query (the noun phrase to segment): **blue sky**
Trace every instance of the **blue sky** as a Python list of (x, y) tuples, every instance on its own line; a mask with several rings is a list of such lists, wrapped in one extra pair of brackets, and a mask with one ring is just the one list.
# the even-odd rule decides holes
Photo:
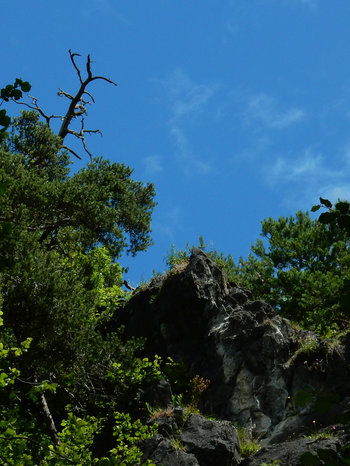
[[(154, 246), (135, 258), (123, 258), (122, 264), (131, 268), (126, 278), (135, 285), (150, 278), (152, 270), (161, 271), (165, 269), (163, 258), (173, 243), (178, 249), (197, 242), (199, 235), (216, 249), (234, 257), (247, 256), (250, 245), (259, 236), (261, 219), (291, 215), (300, 210), (309, 210), (319, 197), (350, 199), (349, 175), (350, 171), (350, 2), (346, 0), (170, 0), (71, 0), (49, 1), (39, 0), (8, 2), (1, 0), (2, 25), (1, 86), (11, 82), (17, 77), (30, 81), (33, 94), (48, 113), (59, 113), (66, 108), (66, 102), (57, 96), (58, 87), (72, 93), (78, 89), (78, 81), (69, 59), (68, 48), (83, 55), (80, 62), (84, 68), (84, 57), (90, 52), (95, 73), (109, 77), (118, 83), (118, 88), (103, 82), (94, 82), (90, 89), (97, 103), (89, 108), (88, 127), (103, 130), (103, 137), (91, 136), (88, 140), (90, 151), (113, 161), (127, 164), (134, 168), (134, 179), (155, 183), (158, 205), (155, 210), (152, 223)], [(19, 108), (11, 107), (10, 112), (18, 112)]]

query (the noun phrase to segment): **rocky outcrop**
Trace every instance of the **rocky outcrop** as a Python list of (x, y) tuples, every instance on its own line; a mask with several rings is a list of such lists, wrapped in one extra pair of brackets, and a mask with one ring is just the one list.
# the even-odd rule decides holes
[(253, 456), (241, 462), (241, 466), (259, 466), (262, 464), (270, 464), (274, 461), (279, 465), (297, 466), (302, 465), (342, 465), (349, 464), (343, 460), (350, 460), (350, 453), (348, 449), (343, 447), (350, 442), (350, 426), (346, 425), (334, 425), (329, 429), (325, 429), (314, 435), (300, 435), (292, 438), (280, 443), (276, 443), (262, 448)]
[(156, 436), (146, 440), (141, 445), (144, 454), (142, 458), (142, 462), (149, 460), (156, 465), (171, 466), (196, 466), (200, 465), (195, 456), (174, 445), (169, 439), (157, 434)]
[[(201, 250), (194, 249), (188, 264), (184, 263), (164, 276), (155, 278), (148, 286), (136, 290), (124, 309), (116, 317), (116, 325), (125, 325), (126, 336), (146, 336), (145, 354), (152, 355), (170, 356), (176, 361), (182, 361), (192, 373), (210, 380), (210, 385), (201, 399), (201, 411), (223, 420), (234, 422), (246, 427), (254, 437), (261, 439), (265, 448), (311, 430), (315, 426), (327, 426), (336, 421), (337, 416), (348, 409), (346, 397), (349, 393), (350, 336), (346, 335), (337, 344), (329, 345), (320, 342), (316, 334), (294, 329), (287, 320), (282, 318), (266, 303), (253, 300), (249, 292), (227, 281), (221, 269)], [(187, 441), (188, 452), (195, 455), (201, 465), (209, 454), (200, 455), (194, 442)], [(215, 462), (210, 464), (236, 464)]]
[(158, 430), (159, 434), (155, 437), (145, 440), (141, 446), (144, 453), (142, 460), (150, 460), (157, 464), (168, 465), (180, 465), (188, 466), (196, 464), (203, 466), (221, 465), (224, 466), (232, 466), (240, 464), (240, 451), (239, 442), (236, 430), (230, 421), (216, 421), (207, 419), (201, 415), (191, 414), (186, 420), (183, 408), (176, 409), (167, 409), (155, 419), (151, 419), (149, 423), (154, 423), (158, 424)]
[(239, 451), (239, 442), (237, 433), (231, 422), (225, 421), (216, 421), (210, 420), (198, 415), (192, 414), (188, 419), (184, 425), (183, 430), (181, 435), (181, 439), (187, 451), (194, 454), (198, 460), (200, 465), (207, 466), (212, 466), (213, 464), (224, 465), (231, 465), (238, 464), (240, 458)]

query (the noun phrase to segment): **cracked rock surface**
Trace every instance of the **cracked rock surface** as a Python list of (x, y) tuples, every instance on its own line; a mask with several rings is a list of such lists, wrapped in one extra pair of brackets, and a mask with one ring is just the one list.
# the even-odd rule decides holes
[[(309, 432), (316, 423), (321, 428), (336, 423), (340, 415), (350, 410), (347, 398), (350, 394), (350, 335), (345, 335), (339, 343), (339, 350), (327, 353), (320, 350), (320, 354), (304, 354), (296, 352), (307, 338), (319, 338), (314, 333), (294, 329), (287, 320), (282, 318), (266, 303), (253, 299), (250, 292), (228, 281), (220, 268), (201, 249), (194, 249), (187, 265), (164, 276), (155, 278), (148, 286), (135, 290), (132, 297), (115, 319), (115, 326), (124, 325), (126, 336), (146, 336), (145, 354), (151, 357), (156, 354), (183, 362), (192, 373), (210, 380), (210, 386), (203, 395), (200, 407), (202, 412), (220, 419), (246, 427), (252, 436), (261, 440), (266, 451), (272, 451), (273, 446)], [(210, 457), (210, 450), (188, 441), (184, 432), (183, 441), (187, 446), (186, 454), (194, 455), (199, 464), (238, 464), (237, 454), (233, 454), (232, 462), (205, 463), (206, 458)], [(298, 405), (293, 402), (302, 391), (310, 394), (307, 404)], [(320, 400), (327, 402), (327, 395), (334, 401), (325, 409), (320, 409)], [(198, 420), (198, 445), (203, 434)]]

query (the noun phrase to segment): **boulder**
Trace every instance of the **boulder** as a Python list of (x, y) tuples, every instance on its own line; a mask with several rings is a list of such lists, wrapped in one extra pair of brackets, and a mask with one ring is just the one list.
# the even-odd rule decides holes
[(240, 463), (240, 451), (238, 435), (232, 423), (225, 421), (220, 421), (210, 420), (200, 415), (191, 414), (185, 422), (184, 415), (184, 411), (180, 408), (169, 409), (160, 411), (149, 420), (149, 424), (158, 424), (158, 434), (154, 437), (143, 441), (140, 446), (144, 454), (142, 460), (150, 460), (158, 464), (182, 464), (186, 465), (194, 464), (198, 464), (202, 466), (234, 466)]
[(158, 435), (143, 441), (140, 445), (144, 453), (141, 460), (143, 464), (146, 460), (150, 460), (157, 465), (168, 466), (198, 466), (199, 464), (195, 456), (173, 445), (169, 439), (165, 438), (160, 435)]
[(314, 465), (349, 464), (343, 459), (350, 460), (350, 450), (344, 446), (349, 445), (350, 433), (350, 425), (334, 425), (329, 429), (325, 429), (311, 435), (312, 431), (307, 435), (294, 436), (282, 442), (267, 446), (262, 448), (253, 456), (241, 462), (241, 466), (259, 466), (264, 463), (270, 464), (274, 461), (281, 465), (295, 466), (304, 465)]
[(232, 466), (240, 463), (240, 449), (238, 436), (235, 427), (228, 421), (217, 421), (209, 420), (199, 415), (192, 414), (188, 419), (185, 424), (181, 435), (181, 439), (186, 448), (189, 453), (193, 453), (201, 466), (210, 466), (214, 465), (221, 466)]

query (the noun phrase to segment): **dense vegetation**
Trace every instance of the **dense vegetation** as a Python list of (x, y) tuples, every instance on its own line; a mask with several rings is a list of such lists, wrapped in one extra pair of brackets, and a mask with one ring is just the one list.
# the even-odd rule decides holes
[(143, 341), (124, 341), (121, 328), (119, 333), (107, 334), (106, 325), (126, 295), (122, 290), (122, 270), (116, 261), (124, 249), (134, 255), (150, 245), (150, 223), (154, 202), (154, 187), (150, 184), (145, 185), (132, 179), (132, 171), (129, 167), (94, 158), (80, 171), (71, 173), (68, 152), (62, 149), (62, 140), (40, 121), (38, 112), (24, 111), (20, 117), (11, 120), (2, 112), (2, 140), (0, 148), (0, 206), (1, 210), (0, 247), (1, 324), (0, 365), (0, 463), (5, 464), (137, 464), (141, 455), (134, 442), (154, 434), (154, 429), (143, 427), (139, 421), (132, 420), (124, 408), (129, 394), (138, 386), (160, 375), (158, 359), (151, 361), (137, 357)]

